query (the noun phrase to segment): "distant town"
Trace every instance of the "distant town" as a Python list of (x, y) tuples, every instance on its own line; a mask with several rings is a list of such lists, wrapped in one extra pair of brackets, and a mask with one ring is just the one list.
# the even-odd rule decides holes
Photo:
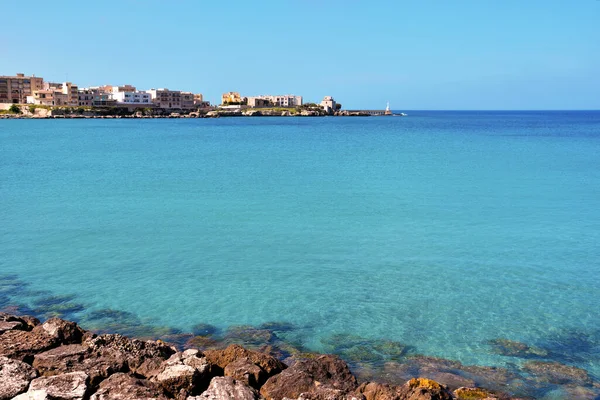
[(222, 94), (220, 105), (212, 105), (206, 101), (201, 93), (163, 88), (155, 88), (140, 90), (131, 84), (81, 87), (72, 82), (49, 82), (38, 76), (18, 73), (13, 76), (0, 76), (0, 112), (6, 116), (44, 117), (73, 115), (88, 116), (110, 115), (139, 117), (192, 116), (205, 116), (212, 117), (241, 115), (245, 116), (264, 115), (288, 116), (295, 115), (307, 116), (328, 115), (360, 115), (365, 113), (342, 111), (342, 105), (331, 96), (326, 96), (318, 103), (304, 103), (302, 95), (271, 95), (243, 96), (238, 92), (231, 91)]
[(200, 93), (162, 88), (139, 90), (131, 84), (81, 87), (72, 82), (55, 82), (45, 81), (42, 77), (18, 73), (13, 76), (0, 76), (0, 117), (28, 117), (33, 118), (66, 117), (209, 117), (232, 116), (313, 116), (336, 115), (350, 116), (361, 115), (391, 115), (388, 105), (388, 110), (342, 110), (342, 105), (331, 96), (326, 96), (318, 103), (304, 103), (302, 96), (289, 94), (277, 95), (242, 96), (239, 92), (230, 91), (222, 94), (220, 105), (211, 105)]

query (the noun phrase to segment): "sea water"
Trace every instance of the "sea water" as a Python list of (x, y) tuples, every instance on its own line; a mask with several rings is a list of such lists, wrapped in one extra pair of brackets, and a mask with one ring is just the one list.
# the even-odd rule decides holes
[(67, 296), (86, 307), (74, 310), (70, 318), (85, 320), (86, 313), (108, 309), (129, 312), (153, 324), (188, 331), (197, 323), (208, 323), (225, 330), (228, 326), (279, 321), (294, 324), (293, 338), (312, 351), (329, 351), (325, 344), (334, 334), (399, 341), (416, 353), (457, 360), (467, 364), (503, 366), (524, 361), (490, 351), (490, 340), (502, 338), (563, 351), (570, 365), (586, 369), (597, 379), (600, 375), (600, 112), (415, 112), (406, 117), (257, 118), (113, 120), (0, 120), (0, 275), (25, 282), (28, 290), (6, 293), (4, 303), (35, 304), (35, 295)]

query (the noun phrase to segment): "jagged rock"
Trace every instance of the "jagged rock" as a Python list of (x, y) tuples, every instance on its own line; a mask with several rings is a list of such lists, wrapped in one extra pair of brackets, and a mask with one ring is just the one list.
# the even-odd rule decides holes
[(116, 373), (100, 383), (99, 388), (96, 393), (91, 396), (90, 400), (147, 400), (151, 399), (160, 400), (167, 400), (162, 390), (154, 385), (149, 381), (135, 378), (124, 373)]
[(224, 370), (224, 375), (229, 376), (250, 386), (256, 389), (260, 389), (260, 388), (268, 378), (268, 376), (265, 371), (257, 365), (253, 363), (250, 359), (245, 357), (246, 358), (240, 358), (228, 364)]
[(297, 398), (302, 394), (314, 393), (317, 387), (324, 385), (328, 388), (344, 391), (353, 391), (357, 386), (357, 381), (350, 371), (346, 363), (337, 357), (330, 355), (324, 355), (313, 359), (298, 361), (291, 367), (278, 374), (271, 377), (267, 381), (261, 388), (260, 392), (267, 400), (276, 399), (281, 399), (285, 397), (292, 398)]
[(133, 373), (146, 377), (156, 375), (163, 362), (176, 352), (175, 349), (160, 341), (143, 341), (135, 339), (130, 339), (121, 335), (115, 334), (105, 334), (85, 340), (83, 344), (100, 356), (110, 360), (115, 360), (119, 362), (124, 362)]
[(328, 387), (318, 386), (313, 391), (306, 393), (302, 393), (296, 400), (365, 400), (365, 398), (362, 394), (353, 392), (349, 392)]
[(12, 321), (8, 322), (4, 321), (0, 321), (0, 335), (5, 332), (11, 330), (24, 330), (23, 328), (25, 327), (23, 323), (19, 321)]
[(400, 388), (400, 398), (404, 400), (452, 400), (452, 396), (446, 386), (440, 384), (432, 380), (423, 378), (413, 378)]
[(209, 350), (205, 351), (205, 355), (209, 363), (216, 365), (223, 369), (229, 364), (234, 361), (241, 358), (248, 358), (253, 363), (257, 365), (267, 373), (268, 377), (279, 373), (286, 368), (285, 364), (273, 357), (266, 354), (254, 351), (248, 350), (239, 345), (229, 345), (226, 349), (220, 350)]
[(164, 391), (172, 396), (176, 396), (182, 393), (192, 395), (199, 394), (208, 387), (210, 381), (214, 374), (211, 366), (203, 355), (196, 350), (187, 350), (183, 353), (178, 353), (174, 354), (166, 361), (161, 366), (157, 374), (151, 377), (151, 381), (164, 389)]
[(13, 360), (5, 357), (0, 357), (0, 400), (10, 399), (19, 394), (26, 391), (31, 381), (38, 376), (36, 372), (30, 365), (17, 360)]
[(36, 326), (33, 330), (33, 332), (43, 332), (56, 339), (59, 344), (70, 344), (81, 343), (84, 333), (82, 329), (73, 322), (67, 321), (57, 318), (51, 318), (40, 326)]
[(34, 355), (52, 348), (58, 345), (57, 339), (50, 336), (42, 332), (10, 330), (3, 333), (0, 337), (0, 356), (4, 356), (10, 358), (30, 363), (33, 359)]
[(530, 361), (524, 364), (524, 369), (536, 376), (537, 379), (546, 382), (554, 384), (565, 384), (570, 383), (583, 384), (587, 384), (591, 383), (591, 379), (587, 371), (583, 369), (555, 362)]
[(400, 393), (400, 387), (398, 386), (383, 384), (372, 382), (368, 382), (362, 384), (357, 388), (356, 393), (362, 394), (366, 400), (401, 400)]
[(83, 399), (88, 389), (87, 380), (88, 382), (88, 375), (82, 372), (72, 372), (50, 377), (43, 377), (35, 379), (31, 382), (28, 392), (31, 396), (40, 395), (34, 392), (41, 391), (45, 392), (50, 399), (71, 400), (78, 400)]
[(127, 366), (125, 360), (120, 357), (106, 357), (97, 352), (93, 352), (88, 346), (74, 344), (76, 345), (71, 345), (61, 346), (39, 354), (34, 357), (33, 365), (39, 372), (43, 376), (51, 376), (59, 374), (77, 371), (82, 371), (89, 375), (90, 385), (96, 385), (101, 381), (116, 372), (122, 372), (126, 370)]
[(211, 381), (208, 389), (199, 396), (193, 397), (189, 397), (188, 400), (255, 400), (259, 399), (259, 395), (257, 391), (243, 383), (234, 379), (231, 377), (214, 377)]
[(19, 395), (13, 398), (13, 400), (55, 400), (55, 399), (49, 397), (47, 392), (43, 390), (33, 390)]

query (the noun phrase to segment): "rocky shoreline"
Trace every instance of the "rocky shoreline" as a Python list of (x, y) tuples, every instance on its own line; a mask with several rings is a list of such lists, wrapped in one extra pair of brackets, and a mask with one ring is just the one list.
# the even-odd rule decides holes
[(84, 330), (75, 323), (52, 317), (43, 323), (34, 317), (0, 313), (0, 399), (35, 400), (78, 399), (104, 400), (115, 399), (176, 399), (199, 400), (209, 399), (274, 400), (286, 399), (311, 400), (412, 400), (509, 399), (507, 395), (473, 387), (461, 387), (452, 391), (446, 386), (428, 378), (413, 378), (401, 386), (372, 382), (359, 382), (344, 361), (333, 355), (303, 354), (281, 360), (268, 353), (247, 349), (234, 343), (222, 349), (203, 350), (191, 349), (180, 351), (165, 341), (132, 339), (118, 334), (97, 334)]
[(1, 110), (0, 119), (144, 119), (193, 118), (247, 117), (313, 117), (336, 116), (372, 116), (367, 112), (359, 111), (339, 110), (332, 113), (328, 113), (319, 108), (285, 109), (276, 109), (262, 108), (258, 109), (248, 108), (232, 110), (212, 108), (193, 110), (139, 109), (131, 109), (124, 107), (96, 108), (67, 107), (18, 106), (14, 113), (7, 110)]

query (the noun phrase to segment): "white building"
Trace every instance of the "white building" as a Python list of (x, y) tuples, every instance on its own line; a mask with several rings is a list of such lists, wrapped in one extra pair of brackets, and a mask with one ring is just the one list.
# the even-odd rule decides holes
[(323, 100), (322, 100), (320, 104), (327, 113), (332, 113), (336, 111), (336, 103), (332, 96), (325, 96)]
[(292, 107), (301, 106), (303, 101), (302, 96), (288, 95), (263, 95), (259, 96), (247, 97), (248, 105), (253, 106), (257, 106), (262, 103), (260, 100), (266, 101), (270, 102), (273, 106), (278, 107)]
[(117, 104), (131, 104), (148, 105), (152, 103), (150, 94), (142, 91), (119, 91), (111, 93), (111, 98), (117, 102)]

